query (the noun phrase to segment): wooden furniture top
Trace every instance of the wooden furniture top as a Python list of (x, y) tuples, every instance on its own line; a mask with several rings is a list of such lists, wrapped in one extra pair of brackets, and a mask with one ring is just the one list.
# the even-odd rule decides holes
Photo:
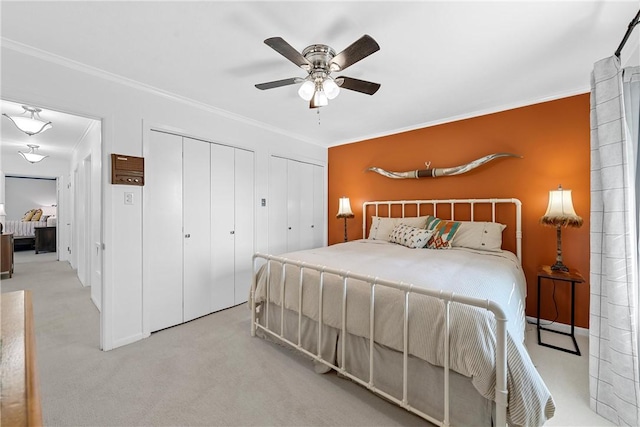
[(18, 291), (0, 294), (2, 332), (1, 330), (2, 348), (0, 367), (2, 388), (0, 407), (1, 416), (0, 423), (4, 426), (42, 426), (42, 417), (37, 372), (35, 338), (31, 297), (31, 291)]
[(538, 276), (551, 279), (569, 281), (579, 283), (586, 282), (581, 274), (581, 273), (574, 269), (570, 269), (569, 272), (557, 271), (551, 270), (550, 266), (545, 265), (538, 268)]

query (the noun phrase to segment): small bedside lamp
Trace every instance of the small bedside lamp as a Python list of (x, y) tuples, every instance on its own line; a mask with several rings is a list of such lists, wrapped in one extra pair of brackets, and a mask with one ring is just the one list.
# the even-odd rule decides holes
[(350, 201), (348, 197), (342, 197), (339, 201), (339, 208), (338, 212), (336, 216), (338, 218), (344, 218), (344, 242), (347, 242), (347, 218), (353, 218), (354, 216), (350, 206)]
[(544, 225), (555, 226), (557, 235), (557, 248), (556, 263), (551, 266), (551, 270), (568, 272), (570, 270), (562, 263), (561, 238), (561, 226), (580, 227), (583, 223), (583, 219), (576, 214), (572, 202), (571, 190), (564, 190), (560, 185), (557, 190), (553, 190), (549, 192), (549, 201), (546, 213), (541, 217), (540, 222)]

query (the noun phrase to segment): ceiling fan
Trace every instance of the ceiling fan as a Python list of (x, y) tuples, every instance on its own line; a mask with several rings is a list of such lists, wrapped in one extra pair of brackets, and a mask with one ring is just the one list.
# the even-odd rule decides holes
[(364, 35), (337, 55), (331, 47), (323, 44), (314, 44), (307, 47), (301, 53), (280, 37), (273, 37), (267, 39), (263, 42), (308, 73), (306, 78), (297, 77), (257, 84), (256, 88), (263, 90), (301, 83), (298, 93), (302, 99), (310, 102), (309, 107), (316, 108), (328, 105), (328, 100), (333, 99), (338, 95), (340, 88), (351, 90), (369, 95), (373, 95), (380, 88), (380, 84), (344, 76), (330, 77), (330, 73), (341, 71), (381, 49), (376, 41), (368, 35)]

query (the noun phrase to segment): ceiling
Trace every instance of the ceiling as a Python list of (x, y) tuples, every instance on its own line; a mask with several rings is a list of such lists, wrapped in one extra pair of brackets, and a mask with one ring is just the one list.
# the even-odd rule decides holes
[[(594, 61), (613, 54), (638, 9), (638, 1), (498, 1), (349, 2), (201, 1), (19, 2), (1, 1), (1, 34), (4, 42), (17, 42), (186, 98), (287, 135), (327, 147), (586, 92)], [(261, 91), (253, 84), (293, 77), (303, 77), (307, 74), (263, 43), (266, 38), (280, 36), (300, 51), (310, 44), (324, 43), (339, 52), (364, 34), (370, 34), (382, 49), (339, 74), (380, 83), (381, 88), (373, 97), (344, 89), (328, 106), (313, 111), (297, 94), (297, 85)], [(622, 56), (637, 55), (640, 30), (636, 30)], [(7, 140), (11, 127), (2, 126), (2, 141)]]

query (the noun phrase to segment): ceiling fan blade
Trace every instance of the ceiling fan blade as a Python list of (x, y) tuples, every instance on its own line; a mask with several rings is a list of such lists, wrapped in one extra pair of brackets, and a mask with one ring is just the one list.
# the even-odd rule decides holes
[(380, 49), (378, 43), (371, 37), (366, 34), (350, 45), (332, 59), (330, 66), (332, 71), (339, 71), (343, 70), (357, 62), (374, 53)]
[(280, 37), (273, 37), (265, 40), (263, 42), (292, 62), (296, 65), (308, 71), (311, 69), (312, 64), (299, 52), (283, 39)]
[(381, 86), (380, 84), (371, 82), (348, 77), (340, 76), (335, 79), (336, 84), (341, 88), (355, 91), (370, 95), (375, 94)]
[(293, 84), (300, 83), (305, 81), (305, 79), (297, 77), (295, 78), (291, 78), (274, 81), (258, 84), (255, 85), (256, 88), (263, 90), (270, 89)]

